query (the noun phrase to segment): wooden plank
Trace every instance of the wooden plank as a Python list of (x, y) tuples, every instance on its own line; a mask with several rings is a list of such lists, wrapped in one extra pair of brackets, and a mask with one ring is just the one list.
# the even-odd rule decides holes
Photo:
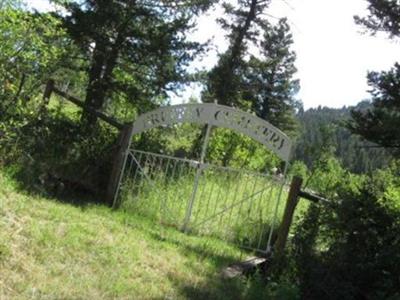
[(53, 87), (53, 92), (62, 97), (68, 100), (76, 105), (93, 114), (97, 117), (118, 129), (122, 130), (124, 126), (124, 125), (120, 123), (113, 118), (108, 116), (107, 115), (88, 106), (82, 101), (60, 90), (55, 87)]
[(331, 201), (318, 195), (305, 191), (301, 190), (300, 192), (299, 190), (299, 197), (306, 199), (315, 203), (320, 203), (329, 204), (327, 205), (331, 204)]
[(241, 276), (246, 276), (256, 272), (256, 270), (266, 263), (267, 263), (267, 259), (262, 257), (251, 257), (242, 262), (235, 263), (229, 266), (222, 271), (222, 277), (228, 279), (229, 279)]

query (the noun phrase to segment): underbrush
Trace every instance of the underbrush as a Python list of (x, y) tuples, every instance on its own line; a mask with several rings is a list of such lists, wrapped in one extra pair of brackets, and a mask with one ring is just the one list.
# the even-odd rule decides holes
[(67, 114), (56, 108), (48, 110), (38, 111), (27, 114), (14, 115), (7, 118), (3, 116), (0, 131), (0, 166), (6, 167), (27, 190), (38, 192), (45, 195), (61, 197), (70, 195), (95, 196), (102, 193), (107, 182), (114, 147), (117, 134), (115, 130), (103, 124), (97, 126), (89, 131), (76, 122), (74, 115)]
[[(399, 207), (400, 199), (399, 165), (395, 163), (389, 169), (376, 172), (372, 177), (359, 180), (352, 180), (352, 174), (344, 174), (340, 180), (331, 180), (330, 183), (335, 182), (334, 186), (330, 186), (331, 205), (311, 205), (306, 213), (298, 220), (286, 259), (286, 269), (284, 278), (298, 282), (302, 299), (399, 299), (400, 274), (400, 211)], [(329, 177), (336, 176), (332, 173)]]

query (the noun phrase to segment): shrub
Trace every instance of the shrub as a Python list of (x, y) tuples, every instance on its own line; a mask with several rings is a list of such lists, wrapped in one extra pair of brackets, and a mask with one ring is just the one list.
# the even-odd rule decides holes
[(27, 187), (36, 191), (49, 193), (80, 192), (88, 194), (95, 194), (104, 188), (108, 177), (112, 151), (116, 136), (116, 131), (105, 126), (97, 126), (94, 131), (89, 133), (81, 128), (79, 123), (55, 111), (49, 112), (41, 112), (31, 115), (16, 116), (2, 124), (3, 135), (0, 139), (0, 151), (2, 159), (0, 163), (13, 168), (16, 176)]
[(399, 289), (400, 283), (400, 212), (397, 205), (400, 201), (393, 183), (399, 180), (393, 175), (397, 172), (394, 167), (391, 171), (379, 172), (373, 177), (364, 181), (360, 187), (356, 188), (348, 182), (349, 177), (344, 177), (340, 185), (336, 185), (337, 195), (334, 201), (334, 207), (320, 207), (312, 205), (304, 217), (297, 225), (291, 251), (294, 261), (295, 277), (300, 283), (302, 297), (306, 299), (394, 299), (400, 297)]

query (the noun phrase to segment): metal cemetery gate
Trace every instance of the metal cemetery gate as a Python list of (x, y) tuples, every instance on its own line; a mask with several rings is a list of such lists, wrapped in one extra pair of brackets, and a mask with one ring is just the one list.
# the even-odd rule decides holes
[(285, 134), (267, 122), (253, 115), (231, 108), (215, 104), (188, 104), (165, 107), (142, 115), (130, 126), (129, 141), (136, 134), (152, 128), (186, 122), (208, 125), (199, 161), (192, 160), (132, 149), (129, 144), (124, 159), (123, 166), (114, 200), (114, 207), (123, 200), (124, 206), (148, 217), (157, 218), (163, 225), (179, 227), (186, 232), (211, 235), (238, 244), (242, 247), (262, 252), (269, 251), (273, 230), (276, 224), (279, 210), (279, 201), (282, 195), (286, 176), (281, 177), (208, 164), (204, 160), (212, 126), (223, 127), (238, 131), (261, 143), (278, 155), (287, 165), (291, 148), (291, 142)]

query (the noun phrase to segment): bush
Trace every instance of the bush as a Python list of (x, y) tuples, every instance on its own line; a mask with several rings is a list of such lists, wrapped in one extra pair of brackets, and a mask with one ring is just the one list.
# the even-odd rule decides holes
[(74, 193), (96, 194), (104, 189), (108, 177), (112, 151), (116, 136), (116, 131), (108, 127), (99, 125), (90, 133), (86, 131), (75, 121), (55, 111), (37, 113), (30, 116), (15, 116), (2, 124), (3, 135), (0, 139), (1, 164), (12, 168), (17, 178), (27, 187), (35, 191), (53, 194), (65, 193), (66, 191)]
[(398, 299), (400, 295), (398, 288), (400, 284), (400, 216), (398, 192), (399, 186), (393, 183), (398, 181), (398, 170), (394, 166), (391, 170), (378, 172), (374, 177), (364, 181), (358, 189), (348, 182), (349, 178), (345, 176), (340, 184), (336, 185), (337, 196), (333, 207), (319, 207), (312, 204), (305, 216), (297, 225), (291, 251), (295, 273), (294, 277), (299, 281), (303, 299)]

